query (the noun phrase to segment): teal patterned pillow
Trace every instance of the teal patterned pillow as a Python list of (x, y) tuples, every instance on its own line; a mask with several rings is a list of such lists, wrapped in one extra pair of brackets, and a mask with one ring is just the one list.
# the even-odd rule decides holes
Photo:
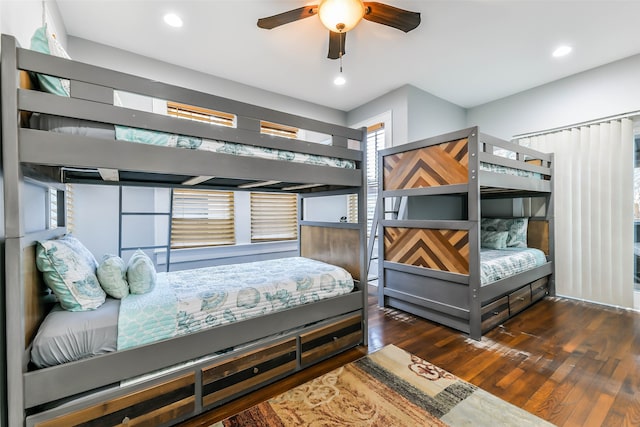
[[(48, 30), (46, 25), (37, 29), (31, 39), (31, 50), (67, 59), (70, 59), (69, 55), (55, 38)], [(69, 80), (38, 73), (36, 75), (39, 83), (42, 90), (56, 95), (70, 97), (70, 84)]]
[(155, 287), (156, 279), (156, 273), (154, 265), (152, 261), (142, 250), (138, 249), (132, 256), (129, 261), (127, 269), (127, 280), (129, 284), (129, 289), (132, 294), (142, 294), (150, 292)]
[(59, 239), (38, 242), (36, 249), (36, 265), (43, 274), (44, 281), (56, 296), (64, 309), (70, 311), (83, 311), (95, 309), (102, 305), (106, 299), (106, 295), (95, 274), (97, 263), (89, 250), (79, 241), (73, 237), (69, 235)]
[(481, 247), (485, 248), (496, 249), (505, 249), (507, 246), (508, 231), (495, 231), (481, 230)]
[(525, 218), (511, 218), (507, 219), (493, 218), (482, 218), (481, 223), (481, 231), (506, 231), (508, 234), (506, 245), (508, 247), (514, 247), (527, 248), (527, 236), (528, 218), (524, 217)]
[(97, 276), (101, 286), (106, 293), (110, 296), (117, 299), (125, 298), (129, 293), (129, 285), (126, 278), (127, 266), (123, 260), (119, 257), (114, 255), (105, 255), (97, 269)]

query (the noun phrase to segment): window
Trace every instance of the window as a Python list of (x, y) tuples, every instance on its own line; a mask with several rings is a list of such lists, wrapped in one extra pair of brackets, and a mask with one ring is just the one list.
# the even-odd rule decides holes
[(192, 189), (174, 189), (171, 225), (171, 249), (190, 248), (235, 244), (234, 205), (234, 197), (233, 192), (228, 192)]
[(261, 242), (283, 240), (293, 240), (297, 239), (297, 196), (293, 194), (269, 193), (256, 193), (252, 192), (250, 196), (251, 210), (251, 242)]
[(223, 126), (231, 127), (235, 127), (235, 115), (228, 113), (213, 110), (169, 101), (167, 103), (167, 114), (171, 116), (191, 120)]
[[(378, 151), (385, 148), (385, 140), (384, 123), (378, 123), (367, 128), (367, 192), (367, 235), (370, 236), (374, 213), (376, 206), (378, 191)], [(357, 196), (351, 195), (348, 201), (348, 206), (349, 222), (357, 222)]]
[[(70, 184), (66, 184), (64, 196), (66, 207), (65, 217), (63, 223), (66, 226), (68, 234), (72, 232), (74, 223), (73, 212), (74, 203), (73, 196), (73, 186)], [(54, 229), (59, 226), (58, 209), (58, 191), (54, 188), (48, 188), (49, 219), (49, 228)]]

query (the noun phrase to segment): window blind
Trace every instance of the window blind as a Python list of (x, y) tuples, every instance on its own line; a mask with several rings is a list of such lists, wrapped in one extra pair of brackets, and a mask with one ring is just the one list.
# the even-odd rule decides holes
[(226, 245), (235, 244), (234, 203), (233, 192), (192, 189), (173, 189), (173, 213), (171, 221), (171, 249)]
[(221, 126), (234, 127), (236, 116), (232, 114), (204, 108), (175, 102), (167, 101), (167, 114), (171, 116), (191, 120), (213, 124)]
[[(367, 173), (367, 235), (369, 236), (371, 232), (372, 222), (377, 200), (378, 186), (379, 179), (378, 176), (378, 151), (385, 149), (385, 140), (384, 123), (377, 123), (367, 128), (367, 163), (366, 167)], [(348, 215), (349, 222), (357, 222), (357, 197), (354, 195), (350, 195), (348, 201)]]
[(252, 192), (250, 196), (251, 212), (251, 242), (259, 242), (283, 240), (293, 240), (297, 239), (297, 194), (266, 193)]
[(297, 139), (299, 129), (294, 127), (288, 126), (266, 121), (261, 121), (261, 133), (282, 137), (293, 139)]

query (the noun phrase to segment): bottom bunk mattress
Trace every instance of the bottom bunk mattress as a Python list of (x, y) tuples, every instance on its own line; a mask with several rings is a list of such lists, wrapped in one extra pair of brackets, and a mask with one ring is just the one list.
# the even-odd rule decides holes
[(484, 286), (494, 282), (523, 272), (543, 265), (547, 262), (544, 252), (535, 248), (523, 248), (489, 249), (482, 248), (480, 253), (481, 271), (481, 285)]
[(33, 342), (31, 360), (37, 368), (53, 366), (110, 352), (134, 347), (199, 331), (208, 328), (244, 320), (351, 292), (354, 287), (353, 279), (345, 269), (303, 257), (295, 257), (241, 264), (227, 265), (158, 274), (156, 286), (152, 292), (140, 295), (130, 295), (120, 301), (110, 299), (95, 311), (73, 312), (62, 310), (58, 304), (44, 320)]

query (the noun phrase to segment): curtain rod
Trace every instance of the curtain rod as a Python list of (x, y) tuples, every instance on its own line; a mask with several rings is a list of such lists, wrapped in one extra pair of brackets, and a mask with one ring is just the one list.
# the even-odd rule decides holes
[(557, 132), (574, 128), (596, 124), (602, 123), (602, 122), (615, 120), (627, 118), (640, 117), (640, 110), (636, 110), (638, 111), (629, 112), (621, 114), (610, 116), (588, 121), (576, 123), (575, 124), (539, 131), (521, 134), (516, 135), (512, 137), (512, 140), (524, 138), (528, 138)]

